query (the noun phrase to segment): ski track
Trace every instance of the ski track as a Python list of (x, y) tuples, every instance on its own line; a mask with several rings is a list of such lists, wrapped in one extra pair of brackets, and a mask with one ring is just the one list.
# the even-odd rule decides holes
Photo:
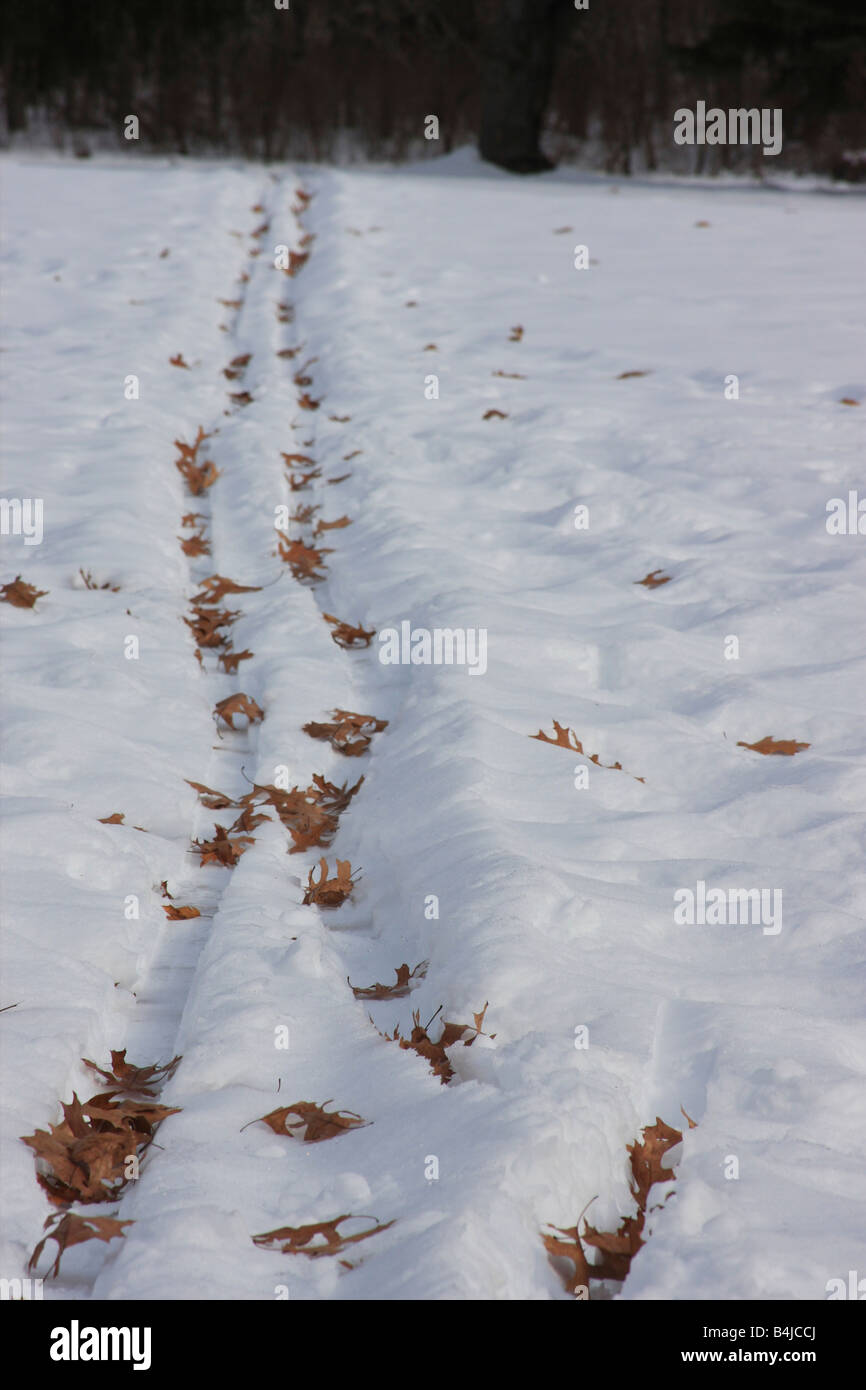
[[(676, 1187), (621, 1293), (625, 1298), (812, 1298), (856, 1261), (866, 1223), (857, 1177), (864, 1114), (855, 932), (864, 905), (856, 779), (864, 752), (855, 693), (864, 658), (844, 609), (864, 577), (862, 553), (822, 536), (824, 498), (846, 491), (830, 453), (855, 461), (856, 423), (819, 412), (845, 388), (856, 330), (844, 290), (856, 267), (844, 243), (819, 286), (801, 285), (815, 347), (798, 339), (784, 373), (772, 356), (792, 334), (767, 290), (744, 328), (724, 300), (774, 272), (793, 285), (802, 250), (827, 243), (830, 212), (820, 201), (727, 192), (709, 199), (728, 236), (708, 262), (702, 240), (674, 239), (673, 222), (694, 223), (696, 194), (538, 186), (533, 200), (503, 179), (469, 181), (443, 214), (449, 179), (301, 170), (274, 175), (199, 170), (188, 186), (157, 179), (144, 243), (173, 245), (155, 272), (177, 288), (122, 370), (166, 374), (169, 351), (197, 360), (167, 416), (129, 441), (129, 406), (101, 413), (73, 373), (64, 427), (101, 430), (99, 454), (128, 447), (129, 470), (101, 494), (96, 512), (18, 566), (51, 595), (8, 624), (13, 656), (37, 622), (58, 655), (16, 719), (9, 786), (21, 861), (12, 900), (25, 969), (39, 941), (27, 812), (62, 846), (78, 942), (55, 961), (36, 956), (42, 997), (15, 1011), (5, 1065), (24, 1079), (4, 1125), (4, 1166), (20, 1199), (2, 1269), (30, 1253), (47, 1207), (18, 1136), (55, 1119), (59, 1101), (93, 1086), (77, 1059), (125, 1046), (139, 1065), (184, 1056), (159, 1100), (176, 1107), (118, 1205), (76, 1209), (134, 1219), (123, 1241), (71, 1250), (46, 1296), (107, 1299), (565, 1299), (538, 1235), (543, 1222), (569, 1226), (595, 1195), (588, 1219), (607, 1230), (630, 1208), (626, 1147), (657, 1114), (674, 1125), (690, 1112)], [(364, 869), (354, 897), (336, 913), (300, 905), (312, 853), (287, 856), (288, 834), (274, 819), (231, 871), (197, 866), (188, 844), (231, 813), (197, 807), (183, 777), (237, 796), (283, 767), (301, 788), (319, 771), (336, 783), (366, 777), (327, 852)], [(489, 628), (489, 673), (381, 665), (376, 651), (342, 652), (331, 640), (324, 610), (355, 624)], [(778, 939), (744, 928), (736, 941), (670, 926), (672, 889), (700, 879), (784, 887), (787, 926)], [(215, 572), (262, 591), (228, 596), (234, 648), (256, 653), (231, 676), (197, 667), (182, 616), (201, 579)], [(356, 1268), (257, 1250), (252, 1234), (345, 1213), (396, 1224), (346, 1252)], [(275, 553), (274, 507), (308, 501), (354, 524), (328, 534), (327, 579), (299, 585)], [(444, 1088), (422, 1059), (377, 1035), (433, 1015), (466, 1022), (489, 1000), (484, 1037), (449, 1052), (458, 1076)], [(329, 1100), (372, 1123), (325, 1144), (304, 1144), (250, 1124), (279, 1104)], [(63, 697), (89, 685), (98, 693), (116, 805), (77, 801), (87, 773), (86, 712)], [(301, 729), (337, 706), (389, 719), (364, 758), (342, 758)], [(130, 529), (119, 596), (68, 588), (78, 563), (92, 564), (121, 515)], [(172, 438), (192, 439), (197, 426), (220, 429), (201, 449), (223, 472), (204, 499), (189, 499), (173, 466)], [(555, 718), (574, 728), (587, 750), (641, 778), (590, 767), (590, 792), (574, 789), (573, 770), (587, 760), (527, 738)], [(364, 986), (424, 959), (429, 972), (404, 1000), (356, 1001), (345, 979)], [(248, 731), (215, 735), (212, 706), (239, 689), (260, 703), (266, 719)], [(137, 681), (140, 707), (159, 706), (166, 667), (176, 683), (142, 753), (123, 682)], [(175, 540), (182, 511), (204, 511), (211, 554), (188, 563)], [(279, 451), (310, 453), (324, 473), (308, 492), (289, 494)], [(293, 279), (273, 272), (272, 247), (314, 231), (310, 260)], [(812, 742), (803, 757), (762, 759), (735, 746), (768, 733)], [(571, 241), (586, 241), (616, 273), (585, 285), (567, 263)], [(732, 360), (759, 385), (736, 418), (717, 387)], [(203, 917), (167, 924), (151, 885), (163, 880)], [(312, 356), (317, 412), (299, 410), (293, 372)], [(91, 170), (85, 174), (119, 245), (127, 222)], [(66, 258), (87, 291), (87, 233), (74, 222)], [(242, 269), (251, 275), (223, 333), (217, 305)], [(111, 664), (128, 629), (159, 659)], [(116, 934), (117, 900), (139, 893), (143, 916)], [(271, 220), (257, 258), (229, 233)], [(142, 249), (90, 276), (127, 283)], [(747, 650), (734, 675), (718, 655), (731, 630)], [(253, 353), (241, 382), (226, 384), (220, 370), (238, 353)], [(88, 358), (108, 378), (118, 348), (98, 341)], [(660, 565), (675, 581), (654, 592), (633, 585)], [(589, 539), (573, 532), (575, 503), (591, 506)], [(614, 412), (610, 379), (634, 367), (654, 375), (619, 383)], [(298, 185), (316, 195), (300, 219), (290, 212)], [(579, 218), (586, 223), (565, 245), (550, 229)], [(46, 712), (60, 727), (57, 748), (41, 745)], [(223, 414), (235, 389), (250, 390), (254, 403)], [(56, 496), (86, 489), (71, 465)], [(441, 399), (423, 399), (426, 373), (440, 375)], [(729, 1153), (743, 1166), (739, 1183), (720, 1176)], [(764, 239), (736, 218), (745, 197)], [(782, 409), (797, 417), (783, 440), (775, 436)], [(293, 303), (293, 324), (277, 323), (278, 301)], [(676, 261), (682, 299), (665, 298)], [(591, 1029), (587, 1052), (572, 1042), (579, 1024)], [(439, 919), (424, 917), (427, 895), (439, 895)], [(126, 826), (89, 823), (121, 809)], [(495, 300), (472, 255), (495, 276)], [(632, 215), (648, 229), (636, 250)]]

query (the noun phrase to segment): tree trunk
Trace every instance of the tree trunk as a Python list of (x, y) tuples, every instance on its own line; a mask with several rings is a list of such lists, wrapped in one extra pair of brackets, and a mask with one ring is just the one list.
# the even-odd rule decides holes
[(501, 0), (498, 12), (488, 28), (483, 75), (479, 151), (483, 159), (516, 173), (538, 172), (554, 166), (540, 150), (539, 141), (553, 74), (557, 13), (565, 0)]

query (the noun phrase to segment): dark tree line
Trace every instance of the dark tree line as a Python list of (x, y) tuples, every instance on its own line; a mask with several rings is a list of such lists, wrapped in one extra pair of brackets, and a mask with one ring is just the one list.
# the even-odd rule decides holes
[[(589, 0), (589, 9), (576, 9), (573, 0), (290, 0), (286, 11), (264, 0), (7, 0), (0, 49), (2, 110), (7, 136), (38, 128), (61, 144), (121, 141), (125, 116), (139, 116), (142, 148), (185, 153), (235, 153), (268, 159), (290, 157), (326, 159), (343, 153), (398, 158), (477, 140), (483, 156), (521, 173), (548, 167), (550, 160), (578, 155), (615, 172), (670, 166), (678, 155), (672, 144), (673, 111), (702, 99), (709, 105), (784, 108), (785, 161), (805, 168), (832, 169), (846, 149), (866, 148), (866, 3), (862, 0)], [(722, 145), (688, 152), (701, 168), (747, 167), (752, 152)], [(424, 144), (424, 118), (432, 113), (439, 119), (439, 142)]]

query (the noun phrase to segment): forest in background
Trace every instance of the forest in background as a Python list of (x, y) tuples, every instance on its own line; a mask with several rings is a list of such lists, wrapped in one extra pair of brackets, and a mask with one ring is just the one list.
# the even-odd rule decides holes
[[(785, 146), (771, 166), (864, 178), (866, 167), (849, 156), (866, 148), (866, 5), (856, 0), (589, 0), (589, 9), (576, 9), (571, 0), (289, 0), (290, 9), (277, 9), (271, 0), (116, 0), (28, 0), (8, 8), (0, 49), (2, 143), (33, 139), (82, 154), (124, 145), (123, 120), (132, 113), (140, 119), (139, 149), (184, 154), (224, 154), (266, 159), (404, 158), (443, 153), (477, 139), (491, 93), (498, 91), (492, 123), (508, 118), (511, 87), (518, 123), (525, 103), (540, 105), (541, 147), (547, 157), (622, 174), (657, 169), (705, 173), (761, 167), (761, 150), (733, 145), (678, 147), (673, 143), (673, 114), (681, 106), (782, 108)], [(424, 140), (424, 118), (433, 113), (439, 120), (439, 140)], [(547, 52), (532, 57), (536, 36)]]

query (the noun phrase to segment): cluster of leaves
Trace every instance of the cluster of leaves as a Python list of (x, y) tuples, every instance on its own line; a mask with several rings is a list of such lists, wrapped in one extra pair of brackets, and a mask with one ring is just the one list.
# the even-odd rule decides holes
[[(443, 1022), (441, 1035), (434, 1043), (428, 1031), (434, 1019), (429, 1020), (427, 1025), (421, 1025), (419, 1011), (415, 1010), (412, 1015), (413, 1027), (408, 1038), (401, 1036), (399, 1027), (395, 1027), (393, 1034), (381, 1034), (387, 1041), (397, 1041), (401, 1049), (414, 1051), (427, 1060), (434, 1074), (439, 1077), (442, 1084), (447, 1084), (455, 1074), (446, 1050), (460, 1041), (466, 1047), (470, 1047), (479, 1035), (495, 1038), (495, 1034), (484, 1034), (483, 1024), (488, 1006), (486, 1001), (480, 1013), (473, 1014), (474, 1026), (459, 1023)], [(468, 1031), (469, 1037), (464, 1036)]]
[(202, 443), (210, 436), (199, 426), (196, 437), (192, 445), (179, 440), (173, 441), (180, 455), (175, 461), (175, 465), (183, 477), (191, 494), (195, 496), (203, 494), (220, 476), (220, 472), (212, 461), (208, 460), (198, 463), (198, 452)]
[(15, 579), (0, 588), (0, 600), (21, 608), (33, 608), (37, 599), (42, 596), (46, 596), (49, 591), (40, 591), (34, 586), (23, 581), (19, 574)]
[(156, 1103), (157, 1088), (172, 1075), (181, 1059), (175, 1056), (170, 1063), (138, 1068), (127, 1062), (125, 1050), (111, 1052), (111, 1069), (102, 1068), (85, 1058), (85, 1064), (107, 1082), (109, 1087), (82, 1104), (74, 1092), (71, 1104), (62, 1104), (63, 1123), (21, 1138), (34, 1152), (38, 1161), (37, 1180), (53, 1203), (63, 1206), (76, 1201), (87, 1204), (113, 1200), (128, 1182), (128, 1159), (139, 1156), (149, 1145), (163, 1120), (178, 1110)]
[(229, 380), (234, 380), (242, 375), (251, 358), (252, 353), (246, 353), (237, 356), (230, 361), (229, 366), (223, 369), (223, 375)]
[(323, 613), (324, 620), (332, 626), (331, 638), (339, 646), (345, 649), (369, 647), (376, 630), (364, 630), (362, 626), (353, 626), (329, 613)]
[(184, 515), (181, 520), (182, 528), (193, 528), (194, 534), (189, 537), (178, 537), (184, 554), (190, 557), (210, 554), (210, 546), (205, 534), (204, 526), (200, 524), (206, 520), (202, 513), (191, 512)]
[[(610, 770), (624, 770), (618, 761), (611, 765), (602, 764), (597, 754), (590, 755), (585, 752), (581, 741), (574, 732), (567, 726), (562, 726), (555, 718), (553, 721), (555, 736), (551, 737), (540, 730), (537, 734), (529, 737), (545, 742), (554, 746), (564, 747), (585, 757), (596, 766)], [(627, 774), (643, 784), (646, 780), (641, 777), (636, 777), (632, 774)]]
[[(339, 825), (339, 818), (363, 783), (363, 776), (351, 787), (346, 783), (339, 787), (320, 774), (314, 774), (311, 784), (304, 790), (295, 786), (290, 789), (279, 788), (271, 784), (253, 784), (253, 790), (237, 801), (197, 782), (188, 782), (198, 792), (203, 803), (211, 809), (241, 808), (240, 814), (228, 831), (217, 825), (222, 854), (215, 862), (236, 863), (244, 849), (236, 844), (231, 857), (231, 842), (226, 843), (228, 835), (240, 831), (246, 835), (270, 817), (255, 811), (258, 806), (266, 805), (273, 808), (282, 824), (288, 829), (293, 841), (290, 854), (330, 844)], [(215, 853), (213, 841), (208, 850)]]
[[(229, 653), (232, 640), (221, 630), (232, 625), (240, 614), (240, 610), (221, 609), (217, 606), (226, 594), (231, 594), (258, 591), (261, 586), (244, 586), (215, 573), (203, 581), (201, 591), (190, 600), (192, 617), (183, 619), (193, 633), (197, 649), (197, 657), (201, 662), (201, 649), (206, 648), (225, 648)], [(245, 659), (254, 654), (246, 652), (238, 655), (237, 660)], [(229, 670), (228, 664), (223, 668)]]
[(336, 859), (336, 876), (330, 879), (327, 861), (323, 856), (319, 862), (319, 879), (315, 878), (315, 868), (310, 868), (307, 887), (304, 894), (303, 903), (329, 909), (339, 908), (351, 895), (356, 884), (352, 877), (351, 865), (349, 861)]
[(374, 734), (383, 731), (387, 726), (389, 721), (340, 709), (334, 709), (332, 713), (334, 717), (332, 722), (309, 722), (303, 726), (303, 731), (314, 739), (327, 741), (334, 750), (346, 756), (360, 756), (369, 748)]
[(322, 571), (325, 555), (331, 552), (330, 548), (318, 548), (306, 545), (301, 539), (290, 540), (278, 531), (278, 554), (288, 564), (294, 578), (300, 581), (308, 580), (314, 582), (324, 579), (325, 575)]
[[(313, 458), (301, 453), (291, 453), (281, 452), (281, 456), (289, 467), (289, 471), (286, 476), (290, 489), (294, 492), (308, 489), (311, 482), (321, 476), (321, 469), (317, 467)], [(296, 473), (292, 468), (297, 465), (309, 466), (308, 470)]]
[[(572, 1273), (564, 1278), (565, 1287), (574, 1295), (587, 1296), (591, 1281), (626, 1279), (633, 1257), (645, 1242), (643, 1238), (647, 1215), (650, 1190), (655, 1183), (670, 1183), (675, 1177), (673, 1170), (663, 1166), (662, 1159), (669, 1150), (682, 1141), (682, 1132), (666, 1124), (657, 1116), (655, 1125), (643, 1128), (641, 1140), (627, 1146), (630, 1163), (630, 1186), (637, 1212), (624, 1218), (615, 1232), (601, 1232), (585, 1222), (583, 1232), (578, 1231), (582, 1217), (570, 1228), (551, 1227), (551, 1233), (541, 1233), (544, 1244), (550, 1257), (567, 1259), (572, 1264)], [(599, 1258), (591, 1265), (584, 1250), (584, 1244), (599, 1252)], [(686, 1115), (690, 1128), (696, 1127), (695, 1122)]]
[[(339, 1254), (348, 1245), (359, 1242), (392, 1226), (394, 1221), (379, 1223), (376, 1218), (361, 1218), (343, 1214), (331, 1220), (297, 1227), (287, 1226), (251, 1237), (254, 1244), (260, 1248), (273, 1250), (283, 1254), (302, 1254), (312, 1258)], [(375, 1226), (348, 1236), (341, 1235), (338, 1228), (343, 1222), (358, 1219), (373, 1219)], [(340, 1261), (349, 1267), (348, 1262)]]
[(264, 1123), (276, 1134), (299, 1138), (308, 1143), (322, 1142), (335, 1137), (353, 1128), (365, 1126), (367, 1122), (354, 1112), (345, 1111), (327, 1112), (323, 1107), (332, 1102), (328, 1100), (320, 1106), (315, 1103), (303, 1101), (279, 1108), (249, 1123)]
[(254, 837), (247, 835), (242, 835), (231, 838), (228, 828), (215, 823), (215, 836), (211, 841), (195, 839), (193, 843), (194, 851), (199, 853), (201, 865), (213, 864), (233, 869), (248, 847), (255, 842)]

